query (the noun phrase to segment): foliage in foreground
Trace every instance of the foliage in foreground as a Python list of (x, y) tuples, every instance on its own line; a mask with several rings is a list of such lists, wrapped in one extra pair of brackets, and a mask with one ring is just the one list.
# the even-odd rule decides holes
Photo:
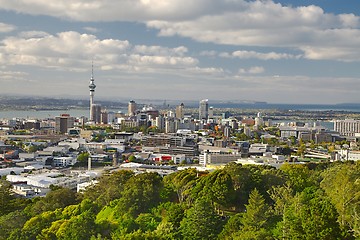
[(0, 184), (0, 239), (148, 239), (326, 239), (360, 239), (360, 164), (344, 163), (297, 165), (284, 165), (279, 169), (261, 166), (244, 166), (232, 163), (219, 170), (209, 173), (200, 173), (193, 169), (183, 170), (162, 178), (157, 173), (145, 173), (136, 175), (132, 172), (123, 170), (104, 175), (96, 186), (91, 187), (83, 194), (77, 194), (68, 189), (53, 189), (46, 197), (29, 200), (14, 198), (6, 181), (2, 180)]

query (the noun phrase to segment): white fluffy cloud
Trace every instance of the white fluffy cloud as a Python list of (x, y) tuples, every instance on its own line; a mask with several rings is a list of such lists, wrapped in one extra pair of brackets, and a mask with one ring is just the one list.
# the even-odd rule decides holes
[[(207, 0), (189, 1), (185, 3), (180, 0), (119, 0), (115, 1), (111, 0), (67, 0), (57, 1), (35, 0), (30, 1), (24, 0), (12, 1), (0, 0), (1, 9), (9, 10), (36, 15), (41, 15), (46, 14), (52, 16), (81, 21), (144, 21), (158, 19), (164, 20), (185, 19), (194, 18), (200, 15), (215, 11), (223, 5), (215, 0)], [(228, 7), (227, 4), (223, 7)]]
[(4, 23), (1, 23), (0, 21), (0, 33), (3, 32), (10, 32), (16, 29), (16, 27), (12, 25)]
[[(0, 0), (0, 9), (12, 10), (18, 12), (33, 14), (46, 14), (52, 16), (79, 21), (128, 21), (143, 22), (150, 28), (158, 29), (161, 36), (171, 36), (178, 35), (191, 38), (197, 41), (244, 46), (283, 47), (293, 48), (304, 52), (304, 57), (310, 59), (325, 59), (345, 61), (360, 61), (360, 44), (358, 40), (360, 35), (360, 17), (353, 14), (341, 14), (337, 15), (324, 12), (320, 7), (314, 5), (297, 7), (286, 6), (270, 1), (251, 1), (239, 0), (225, 1), (209, 0), (187, 1), (186, 5), (182, 0), (120, 0), (116, 1), (110, 0), (92, 0), (88, 1), (78, 0), (50, 1), (40, 0), (28, 1), (24, 0), (12, 1)], [(0, 29), (8, 31), (9, 27), (0, 25)]]
[[(102, 69), (97, 94), (117, 96), (119, 89), (145, 96), (152, 94), (166, 94), (170, 98), (205, 98), (226, 94), (223, 98), (231, 99), (242, 98), (246, 99), (297, 102), (305, 99), (309, 102), (320, 102), (315, 97), (322, 96), (328, 100), (331, 93), (331, 101), (345, 101), (349, 98), (358, 99), (359, 80), (354, 65), (347, 62), (360, 61), (360, 17), (353, 14), (331, 14), (314, 5), (300, 7), (286, 6), (275, 3), (271, 0), (260, 1), (230, 0), (199, 0), (195, 1), (171, 0), (68, 0), (56, 1), (34, 0), (18, 0), (14, 1), (0, 0), (0, 10), (35, 15), (46, 15), (60, 18), (66, 21), (54, 21), (60, 25), (50, 33), (41, 31), (50, 31), (43, 26), (35, 28), (32, 23), (16, 26), (0, 22), (0, 63), (2, 82), (7, 81), (8, 90), (14, 89), (13, 84), (28, 81), (38, 81), (33, 90), (48, 86), (46, 92), (50, 94), (62, 88), (64, 92), (70, 91), (66, 81), (72, 84), (74, 93), (78, 95), (79, 89), (87, 94), (87, 74), (93, 58), (95, 68)], [(143, 39), (132, 40), (133, 35), (129, 35), (130, 41), (115, 39), (117, 34), (116, 29), (106, 29), (115, 26), (118, 21), (127, 21), (139, 23), (134, 32), (145, 26), (151, 30), (146, 32)], [(329, 66), (341, 66), (331, 70), (338, 75), (355, 76), (354, 78), (320, 78), (328, 69), (321, 63), (315, 66), (321, 68), (317, 72), (312, 69), (301, 71), (307, 67), (302, 63), (310, 63), (305, 59), (320, 60), (336, 60), (345, 62), (339, 63), (330, 62)], [(286, 70), (281, 63), (272, 61), (300, 59), (298, 68), (293, 66), (294, 61), (286, 61), (292, 67)], [(272, 77), (265, 74), (288, 74), (293, 70), (310, 76), (286, 76)], [(184, 44), (174, 45), (174, 41), (182, 41), (182, 36), (199, 42), (214, 43), (201, 46), (187, 39)], [(72, 28), (86, 33), (60, 30), (67, 26), (69, 20)], [(154, 39), (153, 31), (162, 36), (177, 37), (166, 39)], [(109, 25), (99, 23), (99, 21), (110, 21)], [(148, 36), (152, 44), (146, 44)], [(3, 83), (1, 91), (7, 91)], [(109, 85), (100, 88), (100, 83)], [(19, 32), (32, 29), (37, 31)], [(269, 61), (260, 63), (256, 60)], [(169, 43), (168, 47), (160, 46)], [(253, 96), (264, 97), (258, 99)], [(55, 31), (64, 31), (56, 34)]]
[[(324, 13), (322, 9), (313, 5), (305, 7), (299, 7), (295, 8), (287, 7), (268, 1), (253, 1), (246, 4), (244, 8), (231, 11), (200, 16), (196, 19), (184, 21), (176, 21), (156, 20), (147, 22), (147, 27), (158, 29), (161, 36), (168, 36), (179, 35), (191, 38), (201, 42), (212, 42), (220, 44), (251, 46), (280, 47), (285, 47), (300, 50), (304, 52), (304, 57), (310, 59), (325, 59), (345, 61), (360, 61), (360, 42), (355, 40), (359, 38), (360, 32), (359, 28), (360, 24), (359, 17), (352, 14), (346, 14), (336, 15)], [(242, 52), (243, 57), (249, 56), (249, 53)], [(267, 58), (258, 54), (257, 58)], [(274, 56), (277, 57), (291, 57), (289, 56)], [(329, 49), (324, 51), (318, 48)], [(335, 54), (330, 52), (335, 50)]]
[(124, 41), (112, 39), (98, 39), (95, 35), (85, 34), (71, 31), (69, 32), (63, 32), (53, 35), (43, 32), (23, 32), (16, 36), (6, 38), (0, 42), (0, 62), (4, 65), (28, 65), (49, 68), (63, 69), (66, 68), (75, 71), (87, 71), (89, 67), (89, 62), (93, 59), (102, 70), (114, 70), (119, 69), (129, 71), (155, 71), (159, 72), (174, 69), (174, 73), (180, 69), (186, 71), (186, 69), (192, 69), (197, 66), (198, 60), (192, 57), (186, 56), (187, 48), (182, 46), (171, 48), (158, 46), (136, 45), (131, 45), (128, 41)]

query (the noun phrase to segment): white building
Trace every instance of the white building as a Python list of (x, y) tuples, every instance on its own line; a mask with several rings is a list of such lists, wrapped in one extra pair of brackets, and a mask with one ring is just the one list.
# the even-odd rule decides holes
[(18, 183), (22, 183), (27, 185), (31, 188), (35, 187), (42, 188), (50, 188), (51, 185), (66, 187), (72, 189), (76, 189), (78, 184), (89, 181), (92, 177), (88, 175), (66, 176), (62, 173), (58, 172), (46, 172), (46, 173), (26, 175), (7, 175), (7, 180), (14, 184)]
[(348, 119), (344, 120), (335, 120), (334, 123), (334, 129), (335, 131), (340, 133), (340, 135), (345, 136), (355, 136), (356, 133), (360, 133), (360, 120)]
[(77, 184), (77, 192), (82, 192), (86, 190), (86, 188), (89, 188), (87, 187), (92, 186), (98, 183), (98, 181), (96, 180), (92, 180), (90, 181)]
[(77, 161), (78, 160), (74, 157), (55, 157), (53, 160), (53, 165), (56, 167), (64, 167), (73, 166)]
[(203, 99), (205, 100), (201, 100), (199, 104), (199, 119), (208, 119), (209, 115), (208, 99)]
[(199, 156), (199, 164), (203, 166), (205, 166), (209, 164), (226, 164), (232, 162), (234, 162), (241, 158), (241, 154), (234, 152), (225, 154), (221, 153), (223, 154), (217, 153), (219, 154), (213, 153), (207, 153), (205, 152)]
[(14, 184), (13, 187), (12, 191), (17, 194), (20, 195), (21, 195), (27, 198), (30, 198), (38, 196), (44, 196), (51, 190), (47, 188), (43, 188), (32, 186), (30, 186), (26, 184)]
[(339, 153), (340, 155), (340, 160), (345, 160), (356, 161), (360, 160), (360, 151), (354, 151), (347, 149), (342, 149), (342, 151), (341, 149)]

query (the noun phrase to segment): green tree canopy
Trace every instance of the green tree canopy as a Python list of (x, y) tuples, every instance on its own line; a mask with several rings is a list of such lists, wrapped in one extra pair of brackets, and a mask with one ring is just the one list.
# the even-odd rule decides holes
[(334, 205), (339, 215), (338, 220), (340, 224), (343, 229), (348, 229), (353, 232), (356, 237), (360, 237), (360, 179), (360, 165), (350, 164), (339, 164), (329, 168), (322, 173), (323, 179), (320, 185), (324, 189), (330, 200)]
[(220, 217), (215, 213), (214, 208), (209, 200), (205, 199), (206, 198), (196, 199), (194, 206), (187, 210), (184, 218), (181, 222), (181, 226), (180, 227), (183, 239), (200, 240), (207, 239), (211, 240), (212, 239), (216, 239), (222, 228), (222, 223)]

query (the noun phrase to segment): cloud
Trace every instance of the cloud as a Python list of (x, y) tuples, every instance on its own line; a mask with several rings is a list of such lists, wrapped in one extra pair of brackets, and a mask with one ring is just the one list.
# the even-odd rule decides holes
[(139, 45), (135, 46), (133, 51), (136, 53), (152, 55), (157, 55), (166, 56), (170, 54), (171, 55), (184, 56), (185, 52), (186, 54), (188, 50), (186, 47), (182, 46), (174, 48), (168, 48), (160, 46), (150, 46), (142, 45)]
[(100, 30), (96, 28), (92, 27), (84, 27), (83, 29), (88, 32), (93, 33), (98, 33)]
[(189, 69), (189, 73), (190, 72), (193, 74), (204, 74), (208, 75), (209, 74), (215, 76), (225, 76), (223, 75), (227, 72), (224, 69), (220, 68), (211, 67), (207, 68), (194, 67), (194, 68)]
[(218, 52), (214, 50), (208, 50), (204, 51), (201, 51), (199, 55), (202, 56), (214, 57), (218, 55)]
[[(325, 13), (323, 9), (314, 5), (296, 7), (286, 6), (270, 1), (247, 1), (243, 0), (233, 1), (200, 0), (196, 1), (189, 1), (185, 4), (180, 0), (161, 1), (157, 0), (121, 0), (117, 1), (107, 0), (100, 1), (66, 0), (59, 2), (51, 2), (43, 0), (20, 1), (0, 0), (0, 9), (9, 10), (36, 15), (43, 14), (70, 20), (89, 22), (98, 21), (126, 21), (143, 22), (150, 28), (158, 29), (160, 36), (173, 36), (177, 35), (190, 38), (200, 42), (210, 42), (218, 44), (241, 46), (284, 47), (303, 51), (305, 58), (317, 60), (322, 59), (345, 61), (360, 61), (360, 41), (354, 41), (360, 37), (360, 17), (353, 14), (337, 14)], [(0, 25), (0, 29), (4, 31), (10, 31), (12, 27)], [(342, 49), (340, 53), (334, 54), (330, 52), (335, 49)], [(318, 51), (319, 47), (325, 49)], [(86, 31), (92, 31), (89, 27)]]
[(296, 56), (291, 54), (283, 53), (270, 52), (268, 53), (263, 53), (252, 51), (235, 51), (231, 53), (223, 52), (219, 54), (220, 57), (231, 58), (250, 59), (270, 60), (290, 59), (300, 58), (300, 56)]
[[(355, 39), (359, 39), (360, 30), (359, 28), (360, 24), (359, 17), (352, 14), (343, 14), (337, 15), (324, 13), (322, 9), (316, 6), (299, 7), (295, 8), (282, 6), (281, 4), (276, 4), (271, 1), (253, 1), (247, 3), (244, 8), (210, 15), (203, 15), (193, 20), (172, 22), (174, 21), (156, 20), (147, 22), (147, 27), (158, 29), (160, 36), (171, 36), (178, 35), (191, 38), (197, 41), (204, 42), (211, 42), (226, 45), (278, 47), (293, 49), (303, 51), (305, 58), (317, 60), (320, 59), (346, 61), (360, 61), (360, 42), (354, 42)], [(247, 52), (240, 52), (243, 58), (253, 57), (265, 59), (268, 57), (271, 59), (278, 58), (291, 58), (295, 56), (283, 55), (257, 55)], [(335, 49), (342, 49), (338, 54), (327, 54)], [(319, 48), (327, 49), (330, 51), (318, 51)], [(343, 51), (347, 49), (350, 51)]]
[(257, 66), (253, 66), (255, 67), (251, 67), (247, 69), (241, 68), (239, 69), (238, 73), (241, 74), (259, 74), (265, 72), (265, 69), (263, 67)]
[(41, 15), (45, 14), (51, 16), (79, 21), (89, 22), (96, 21), (145, 21), (157, 19), (165, 20), (190, 19), (211, 12), (215, 12), (221, 4), (214, 0), (206, 0), (190, 1), (185, 4), (180, 0), (169, 0), (165, 1), (153, 0), (120, 0), (116, 1), (110, 0), (91, 0), (87, 1), (77, 0), (66, 0), (55, 2), (51, 2), (44, 0), (32, 0), (31, 2), (24, 0), (12, 1), (0, 0), (0, 9), (8, 10), (35, 15)]
[(16, 27), (12, 25), (4, 23), (1, 23), (0, 21), (0, 33), (3, 32), (3, 33), (8, 32), (10, 32), (16, 29)]
[(24, 32), (19, 34), (19, 36), (8, 37), (1, 41), (0, 50), (3, 56), (3, 64), (10, 65), (27, 65), (38, 66), (48, 68), (60, 68), (67, 67), (70, 69), (75, 70), (95, 56), (99, 56), (101, 60), (116, 58), (118, 54), (121, 54), (126, 52), (130, 45), (127, 41), (123, 41), (110, 39), (99, 40), (94, 35), (82, 34), (75, 32), (61, 32), (56, 35), (52, 35), (41, 32)]
[(47, 33), (42, 31), (23, 31), (25, 32), (21, 32), (20, 31), (19, 36), (26, 39), (33, 38), (41, 38), (51, 36)]
[[(10, 10), (18, 12), (37, 15), (44, 14), (69, 20), (89, 22), (100, 21), (131, 21), (145, 23), (147, 27), (159, 30), (159, 36), (173, 36), (177, 35), (190, 38), (200, 42), (210, 42), (218, 44), (241, 46), (283, 47), (303, 51), (305, 58), (314, 60), (323, 59), (346, 61), (360, 61), (360, 44), (358, 40), (360, 35), (360, 17), (353, 14), (339, 14), (325, 13), (323, 9), (314, 5), (296, 7), (286, 6), (269, 0), (265, 1), (247, 1), (243, 0), (229, 1), (203, 0), (184, 2), (180, 0), (169, 0), (165, 1), (153, 0), (121, 0), (117, 1), (109, 0), (93, 0), (84, 2), (80, 0), (68, 0), (53, 2), (42, 0), (34, 0), (30, 2), (25, 0), (12, 1), (0, 0), (0, 9)], [(327, 54), (334, 49), (341, 49), (337, 54)], [(89, 27), (86, 31), (92, 31)]]
[(3, 83), (5, 81), (10, 82), (14, 80), (21, 80), (25, 79), (26, 76), (28, 76), (28, 73), (24, 72), (16, 71), (0, 71), (0, 78)]
[(6, 38), (0, 42), (0, 62), (4, 65), (10, 66), (15, 65), (26, 65), (63, 70), (65, 68), (74, 71), (87, 71), (89, 68), (89, 60), (94, 59), (96, 64), (103, 70), (119, 70), (139, 72), (165, 72), (174, 71), (174, 75), (179, 70), (193, 69), (199, 63), (198, 59), (186, 55), (188, 49), (183, 46), (172, 48), (157, 46), (137, 45), (133, 45), (127, 41), (112, 39), (99, 39), (95, 36), (90, 34), (81, 34), (73, 31), (63, 32), (53, 35), (43, 32), (31, 31), (33, 32), (21, 32), (18, 36), (14, 36)]

